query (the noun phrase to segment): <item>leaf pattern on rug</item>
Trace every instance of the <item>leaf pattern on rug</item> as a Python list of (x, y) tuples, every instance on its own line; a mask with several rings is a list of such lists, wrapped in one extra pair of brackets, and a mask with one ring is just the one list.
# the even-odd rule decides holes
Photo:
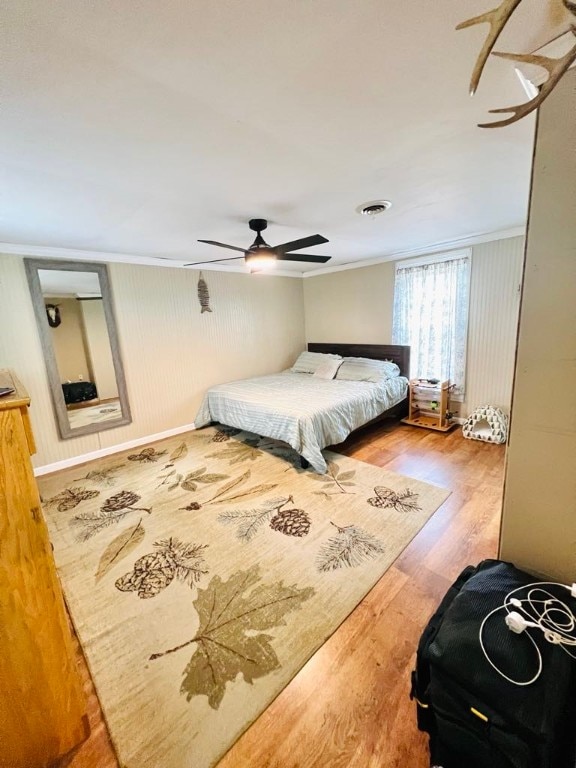
[(377, 508), (393, 508), (399, 512), (422, 511), (418, 502), (419, 494), (407, 488), (404, 492), (397, 492), (389, 488), (381, 486), (374, 487), (375, 496), (367, 500), (369, 504)]
[[(184, 476), (183, 474), (175, 472), (177, 470), (172, 470), (165, 475), (160, 475), (155, 479), (162, 480), (156, 487), (156, 489), (160, 488), (166, 485), (168, 486), (167, 490), (170, 491), (174, 490), (178, 488)], [(169, 464), (164, 468), (172, 467), (174, 464)]]
[(169, 463), (173, 464), (177, 461), (186, 457), (188, 453), (188, 447), (186, 442), (182, 442), (170, 453), (169, 458)]
[(328, 469), (326, 474), (322, 475), (315, 473), (309, 473), (308, 475), (311, 479), (323, 484), (322, 490), (314, 492), (317, 495), (321, 495), (328, 499), (334, 495), (355, 493), (345, 489), (357, 486), (354, 480), (356, 474), (356, 470), (349, 470), (341, 471), (340, 466), (335, 462), (328, 462)]
[(328, 572), (345, 567), (356, 567), (386, 551), (385, 544), (365, 530), (354, 525), (340, 527), (331, 522), (337, 529), (337, 534), (322, 545), (316, 560), (316, 565), (319, 571)]
[[(172, 468), (176, 462), (184, 458), (188, 455), (188, 446), (186, 442), (182, 442), (171, 452), (165, 465), (164, 469)], [(161, 476), (157, 479), (159, 479), (163, 476)]]
[(251, 477), (251, 470), (247, 469), (243, 474), (231, 480), (227, 483), (221, 487), (215, 495), (211, 497), (210, 501), (216, 501), (216, 500), (243, 483)]
[(88, 490), (83, 487), (72, 487), (64, 490), (57, 495), (42, 502), (47, 505), (56, 505), (58, 511), (62, 512), (71, 510), (83, 501), (97, 497), (101, 492), (97, 490)]
[(166, 450), (160, 451), (156, 451), (156, 449), (152, 447), (144, 448), (139, 454), (132, 454), (127, 456), (128, 460), (136, 462), (145, 463), (152, 463), (158, 461), (158, 459), (166, 454), (168, 452)]
[(210, 442), (226, 442), (230, 440), (230, 438), (240, 433), (242, 430), (233, 427), (229, 427), (224, 425), (220, 425), (220, 427), (216, 430), (215, 434), (211, 437)]
[(140, 599), (148, 599), (157, 595), (171, 583), (175, 578), (192, 588), (208, 571), (204, 568), (204, 552), (208, 545), (181, 542), (177, 537), (171, 538), (154, 543), (155, 551), (147, 554), (138, 559), (134, 565), (133, 570), (117, 580), (115, 584), (117, 589), (124, 592), (135, 591)]
[[(251, 541), (260, 529), (266, 522), (270, 522), (272, 528), (288, 535), (301, 536), (308, 534), (310, 526), (310, 520), (307, 514), (302, 510), (281, 510), (285, 505), (294, 503), (293, 496), (274, 498), (263, 503), (259, 508), (244, 510), (226, 510), (218, 515), (218, 521), (224, 525), (237, 524), (236, 534), (237, 538), (247, 543)], [(275, 516), (271, 519), (274, 512)]]
[(194, 696), (207, 695), (210, 707), (218, 709), (224, 697), (227, 683), (235, 680), (240, 673), (248, 684), (279, 668), (280, 664), (271, 642), (273, 638), (262, 631), (287, 624), (285, 618), (289, 612), (300, 609), (303, 603), (315, 594), (313, 587), (299, 588), (295, 585), (287, 586), (281, 581), (271, 584), (262, 582), (258, 565), (246, 571), (238, 571), (226, 581), (215, 575), (205, 589), (199, 589), (194, 605), (200, 620), (198, 631), (194, 637), (169, 650), (150, 655), (150, 661), (178, 651), (194, 643), (198, 645), (185, 669), (180, 691), (190, 701)]
[(202, 467), (189, 473), (188, 473), (181, 484), (182, 490), (192, 491), (196, 491), (198, 487), (198, 484), (210, 484), (228, 479), (229, 475), (214, 473), (208, 473), (206, 467)]
[(251, 476), (251, 471), (247, 470), (243, 474), (233, 479), (229, 482), (225, 484), (211, 497), (203, 503), (193, 502), (180, 509), (189, 511), (201, 509), (204, 506), (234, 502), (256, 496), (262, 495), (274, 489), (277, 485), (276, 483), (269, 483), (259, 484), (230, 495), (230, 492), (248, 480)]
[(245, 499), (249, 497), (258, 496), (262, 495), (277, 487), (277, 483), (263, 483), (249, 488), (232, 495), (227, 496), (223, 498), (213, 498), (206, 503), (209, 504), (222, 504)]
[(71, 525), (81, 529), (76, 538), (81, 542), (86, 541), (107, 527), (119, 522), (128, 514), (133, 511), (141, 511), (151, 513), (153, 509), (133, 506), (142, 498), (137, 494), (131, 491), (121, 491), (107, 499), (97, 513), (83, 513), (76, 516), (71, 520)]
[(214, 458), (229, 459), (229, 464), (234, 465), (248, 460), (253, 461), (264, 453), (256, 447), (260, 438), (248, 438), (244, 441), (233, 441), (223, 449), (214, 453), (208, 454), (207, 458)]
[(145, 530), (142, 524), (142, 517), (137, 524), (126, 529), (113, 539), (101, 555), (95, 577), (95, 581), (98, 582), (119, 562), (129, 555), (141, 543), (145, 536)]
[(101, 469), (89, 471), (86, 475), (81, 478), (79, 478), (74, 482), (80, 482), (86, 480), (88, 480), (103, 486), (113, 486), (119, 479), (114, 475), (126, 466), (125, 462)]

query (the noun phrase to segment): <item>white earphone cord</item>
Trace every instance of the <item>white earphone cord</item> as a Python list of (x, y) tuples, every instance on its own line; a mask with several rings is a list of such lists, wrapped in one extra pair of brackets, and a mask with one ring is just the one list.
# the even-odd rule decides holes
[[(548, 591), (540, 588), (546, 586), (554, 586), (566, 589), (576, 598), (576, 587), (552, 582), (537, 582), (516, 588), (507, 594), (502, 605), (494, 609), (483, 619), (479, 632), (479, 643), (486, 659), (496, 672), (509, 682), (518, 686), (526, 686), (535, 682), (542, 672), (543, 664), (541, 651), (529, 632), (527, 636), (536, 650), (538, 661), (538, 670), (531, 679), (524, 681), (514, 680), (499, 669), (491, 659), (484, 644), (483, 635), (486, 624), (493, 615), (502, 610), (508, 611), (505, 620), (510, 630), (518, 634), (524, 633), (527, 628), (535, 628), (540, 630), (548, 642), (559, 646), (572, 658), (576, 660), (576, 654), (570, 652), (569, 647), (576, 647), (576, 638), (573, 634), (576, 628), (576, 616), (568, 605)], [(513, 597), (517, 592), (528, 590), (528, 596), (523, 600)], [(544, 609), (537, 609), (536, 604), (542, 604)], [(539, 598), (535, 593), (545, 595), (544, 599)], [(514, 607), (518, 611), (511, 611), (510, 606)], [(530, 610), (524, 606), (525, 602)]]

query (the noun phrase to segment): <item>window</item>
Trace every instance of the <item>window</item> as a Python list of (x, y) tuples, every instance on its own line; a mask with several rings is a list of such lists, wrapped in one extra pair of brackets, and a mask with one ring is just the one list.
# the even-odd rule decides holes
[(449, 379), (454, 386), (453, 396), (460, 401), (464, 395), (470, 272), (470, 253), (466, 252), (417, 261), (399, 262), (396, 267), (393, 319), (393, 343), (411, 346), (410, 377)]

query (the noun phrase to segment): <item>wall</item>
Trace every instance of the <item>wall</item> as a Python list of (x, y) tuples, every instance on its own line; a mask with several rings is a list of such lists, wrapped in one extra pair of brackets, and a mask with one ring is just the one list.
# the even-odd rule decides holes
[(306, 337), (308, 342), (377, 343), (390, 343), (392, 332), (392, 314), (395, 268), (393, 261), (374, 266), (342, 271), (304, 279), (304, 293), (306, 324)]
[(537, 132), (518, 346), (512, 416), (507, 463), (501, 539), (501, 556), (532, 572), (569, 583), (576, 581), (576, 399), (573, 391), (576, 378), (576, 152), (576, 70), (570, 70), (541, 108)]
[(467, 414), (480, 405), (489, 404), (503, 406), (509, 412), (511, 404), (517, 331), (524, 252), (524, 238), (519, 237), (482, 244), (473, 247), (471, 276), (467, 360), (467, 377), (465, 401), (461, 410)]
[(118, 398), (118, 390), (110, 341), (104, 311), (103, 301), (99, 299), (90, 299), (78, 301), (83, 320), (85, 339), (87, 351), (91, 365), (93, 380), (96, 384), (99, 400)]
[(34, 465), (39, 466), (192, 423), (204, 392), (210, 385), (228, 380), (273, 372), (289, 366), (304, 347), (304, 322), (302, 281), (290, 278), (217, 272), (205, 273), (210, 292), (212, 312), (201, 314), (197, 296), (198, 271), (178, 268), (162, 268), (115, 264), (109, 266), (118, 329), (133, 419), (130, 425), (64, 441), (57, 434), (42, 352), (22, 260), (19, 256), (0, 256), (0, 367), (14, 367), (32, 397), (31, 415), (38, 447)]
[[(473, 246), (470, 295), (469, 332), (468, 337), (466, 398), (460, 409), (461, 415), (466, 415), (476, 407), (488, 403), (509, 408), (512, 388), (515, 344), (523, 254), (523, 237), (514, 237)], [(395, 265), (393, 261), (377, 265), (304, 279), (304, 293), (306, 320), (306, 337), (308, 342), (348, 342), (391, 343)]]
[(61, 321), (58, 327), (50, 329), (61, 382), (76, 381), (81, 377), (85, 380), (91, 380), (90, 368), (86, 355), (79, 303), (74, 298), (52, 297), (47, 298), (46, 303), (58, 304), (59, 308)]

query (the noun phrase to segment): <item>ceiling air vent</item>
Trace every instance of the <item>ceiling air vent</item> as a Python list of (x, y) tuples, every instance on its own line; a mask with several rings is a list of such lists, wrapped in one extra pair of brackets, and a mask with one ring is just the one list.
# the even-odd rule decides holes
[(361, 205), (356, 208), (356, 212), (362, 215), (373, 216), (383, 213), (391, 207), (392, 203), (387, 200), (376, 200), (361, 204)]

